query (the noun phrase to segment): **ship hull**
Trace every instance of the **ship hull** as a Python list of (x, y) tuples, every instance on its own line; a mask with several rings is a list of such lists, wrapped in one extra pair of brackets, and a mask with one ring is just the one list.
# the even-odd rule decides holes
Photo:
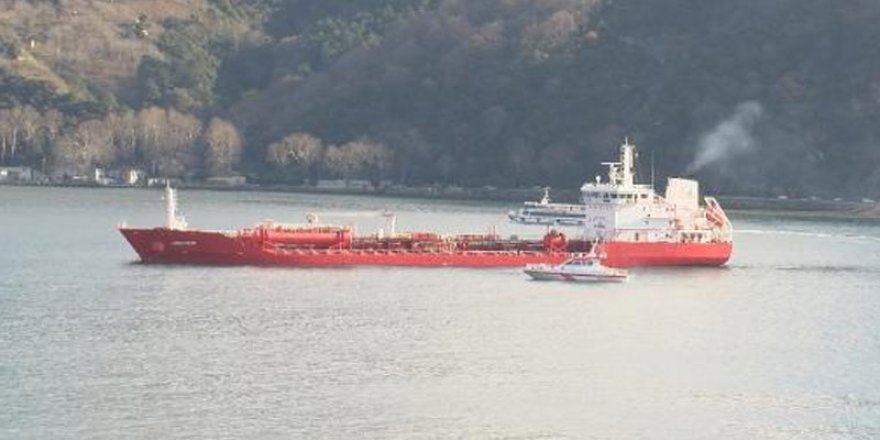
[(124, 228), (119, 230), (134, 248), (143, 263), (153, 264), (208, 265), (243, 265), (266, 266), (311, 267), (373, 266), (432, 267), (521, 267), (530, 264), (559, 264), (572, 255), (568, 252), (516, 251), (433, 251), (374, 249), (288, 249), (275, 243), (265, 241), (254, 235), (224, 232), (178, 231), (161, 228), (153, 229), (130, 229)]
[[(475, 250), (439, 251), (392, 249), (352, 249), (348, 248), (304, 249), (291, 248), (267, 241), (256, 234), (251, 235), (239, 232), (181, 231), (162, 228), (150, 229), (135, 229), (123, 228), (119, 230), (138, 254), (142, 262), (149, 264), (284, 266), (293, 267), (386, 266), (431, 267), (521, 267), (531, 264), (559, 264), (574, 254), (570, 252), (507, 250)], [(666, 243), (638, 242), (607, 242), (602, 245), (603, 261), (606, 266), (621, 268), (641, 266), (722, 266), (729, 260), (732, 250), (731, 243)]]
[(722, 266), (728, 262), (732, 253), (732, 242), (704, 243), (646, 242), (630, 242), (613, 241), (602, 244), (605, 256), (604, 265), (621, 268), (643, 266)]
[(124, 228), (119, 230), (133, 248), (143, 263), (152, 264), (232, 265), (250, 264), (258, 254), (248, 243), (239, 236), (221, 232), (201, 231), (178, 231), (161, 228), (153, 229), (128, 229)]

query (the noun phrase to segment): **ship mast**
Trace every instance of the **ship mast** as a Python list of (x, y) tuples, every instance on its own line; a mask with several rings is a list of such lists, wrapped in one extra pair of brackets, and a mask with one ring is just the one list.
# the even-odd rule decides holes
[(635, 179), (635, 170), (636, 152), (635, 145), (631, 144), (627, 136), (624, 143), (620, 148), (620, 162), (603, 162), (602, 164), (609, 167), (608, 173), (609, 181), (612, 185), (624, 187), (633, 187)]
[(636, 152), (635, 145), (629, 143), (629, 138), (626, 136), (624, 145), (621, 146), (621, 159), (623, 167), (622, 184), (626, 187), (630, 187), (634, 185), (635, 175), (635, 170)]
[(177, 196), (176, 191), (171, 187), (170, 182), (166, 181), (165, 197), (166, 203), (166, 228), (170, 230), (184, 230), (187, 228), (187, 224), (183, 218), (177, 216)]

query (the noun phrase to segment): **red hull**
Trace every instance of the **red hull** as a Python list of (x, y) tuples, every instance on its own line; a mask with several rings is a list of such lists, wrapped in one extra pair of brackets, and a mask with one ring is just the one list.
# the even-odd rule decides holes
[(153, 229), (123, 229), (119, 229), (145, 263), (164, 264), (230, 265), (283, 266), (313, 267), (318, 266), (365, 266), (464, 267), (518, 267), (530, 264), (559, 264), (570, 256), (569, 252), (482, 250), (440, 251), (395, 249), (287, 249), (262, 239), (259, 234), (197, 231), (178, 231), (161, 228)]
[[(252, 231), (231, 232), (183, 231), (164, 229), (132, 229), (122, 228), (121, 232), (136, 251), (144, 263), (167, 264), (288, 266), (309, 267), (356, 266), (467, 267), (519, 267), (531, 264), (559, 264), (571, 256), (572, 252), (534, 250), (534, 242), (520, 242), (527, 249), (509, 250), (431, 250), (339, 247), (335, 248), (307, 249), (286, 247), (267, 240), (265, 235)], [(646, 243), (610, 242), (604, 244), (605, 264), (612, 267), (653, 266), (720, 266), (728, 261), (732, 248), (731, 243)]]
[(676, 243), (654, 242), (608, 242), (603, 245), (606, 256), (604, 263), (611, 267), (657, 266), (721, 266), (728, 262), (732, 253), (732, 243), (728, 242), (712, 243)]
[(237, 265), (256, 264), (253, 260), (259, 256), (259, 250), (248, 240), (243, 239), (241, 235), (233, 233), (202, 231), (178, 231), (161, 228), (151, 229), (129, 229), (123, 228), (119, 230), (135, 250), (143, 263), (176, 264), (229, 265)]

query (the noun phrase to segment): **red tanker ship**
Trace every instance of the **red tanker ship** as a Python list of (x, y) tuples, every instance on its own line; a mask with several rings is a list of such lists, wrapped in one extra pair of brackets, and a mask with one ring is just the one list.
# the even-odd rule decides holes
[(312, 214), (305, 226), (280, 225), (269, 222), (237, 231), (211, 231), (189, 230), (185, 221), (176, 216), (176, 191), (166, 187), (166, 226), (152, 229), (119, 228), (144, 263), (291, 266), (346, 266), (365, 265), (386, 266), (519, 267), (531, 264), (558, 264), (577, 254), (597, 250), (608, 267), (652, 266), (720, 266), (728, 261), (732, 252), (732, 225), (717, 201), (709, 196), (700, 200), (698, 182), (688, 179), (670, 178), (664, 196), (655, 193), (653, 185), (635, 184), (635, 147), (627, 142), (621, 145), (621, 162), (604, 163), (609, 167), (608, 182), (598, 177), (581, 188), (584, 203), (571, 205), (551, 203), (547, 195), (541, 202), (528, 202), (519, 211), (510, 213), (511, 221), (552, 227), (577, 226), (580, 240), (570, 240), (562, 233), (551, 230), (541, 240), (505, 239), (493, 233), (445, 236), (431, 233), (396, 233), (393, 214), (384, 214), (389, 222), (387, 230), (368, 236), (355, 236), (349, 227), (321, 225)]

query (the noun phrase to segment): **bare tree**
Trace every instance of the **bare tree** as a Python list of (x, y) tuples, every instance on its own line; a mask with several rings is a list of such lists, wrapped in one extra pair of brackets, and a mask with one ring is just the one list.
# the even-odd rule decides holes
[(116, 150), (117, 159), (123, 162), (130, 164), (136, 161), (138, 140), (138, 126), (136, 116), (131, 112), (126, 112), (119, 114), (109, 114), (105, 120), (111, 130), (112, 142)]
[(17, 149), (20, 130), (19, 117), (21, 109), (17, 107), (9, 109), (0, 109), (0, 161), (13, 160)]
[(342, 146), (334, 146), (330, 145), (326, 150), (323, 163), (328, 172), (338, 177), (346, 179), (354, 178), (358, 169), (356, 161), (353, 160), (347, 149)]
[(15, 138), (14, 134), (15, 126), (11, 112), (9, 109), (0, 109), (0, 162), (4, 162), (9, 154), (11, 139)]
[(162, 154), (159, 150), (162, 141), (160, 134), (166, 118), (165, 111), (157, 107), (151, 107), (142, 110), (136, 114), (136, 129), (138, 141), (138, 147), (143, 157), (149, 161), (153, 172), (157, 166), (156, 162)]
[(138, 140), (139, 150), (150, 166), (152, 172), (159, 175), (171, 177), (178, 177), (193, 173), (199, 162), (196, 146), (201, 133), (202, 125), (196, 117), (173, 110), (165, 110), (154, 107), (141, 110), (137, 116), (136, 129)]
[(18, 114), (18, 123), (20, 128), (21, 134), (20, 142), (24, 148), (27, 148), (26, 153), (30, 153), (37, 142), (37, 137), (42, 120), (42, 114), (30, 106), (24, 106)]
[(231, 175), (233, 166), (237, 165), (240, 159), (242, 150), (242, 140), (235, 126), (229, 122), (215, 117), (210, 122), (203, 135), (206, 146), (206, 158), (208, 169), (210, 174), (216, 176)]
[(40, 128), (43, 136), (44, 136), (46, 141), (51, 142), (59, 135), (64, 124), (64, 115), (56, 109), (50, 109), (43, 114)]
[(325, 155), (325, 165), (329, 171), (343, 178), (347, 179), (359, 177), (369, 179), (375, 183), (379, 182), (392, 167), (394, 155), (389, 149), (382, 144), (365, 140), (358, 140), (346, 144), (340, 147), (329, 147)]
[(197, 143), (202, 130), (202, 124), (196, 117), (169, 109), (166, 113), (166, 123), (161, 150), (164, 154), (160, 164), (159, 170), (162, 175), (180, 177), (194, 173), (196, 168), (200, 165), (200, 156), (197, 151)]
[(34, 157), (39, 159), (42, 172), (46, 172), (46, 164), (52, 154), (53, 144), (60, 135), (65, 122), (63, 113), (55, 109), (50, 109), (42, 114), (34, 137), (31, 143), (32, 152)]
[(279, 141), (270, 145), (267, 151), (267, 162), (279, 169), (291, 172), (301, 178), (307, 177), (314, 168), (321, 160), (325, 152), (325, 148), (320, 139), (305, 133), (294, 133)]
[(0, 161), (14, 161), (17, 155), (23, 150), (27, 153), (34, 145), (42, 117), (41, 114), (30, 106), (16, 107), (6, 109), (0, 109)]
[(53, 157), (56, 167), (81, 173), (86, 172), (92, 167), (98, 165), (106, 165), (112, 163), (115, 158), (115, 149), (112, 142), (112, 131), (106, 122), (102, 120), (89, 120), (81, 123), (72, 131), (56, 139), (53, 145)]

